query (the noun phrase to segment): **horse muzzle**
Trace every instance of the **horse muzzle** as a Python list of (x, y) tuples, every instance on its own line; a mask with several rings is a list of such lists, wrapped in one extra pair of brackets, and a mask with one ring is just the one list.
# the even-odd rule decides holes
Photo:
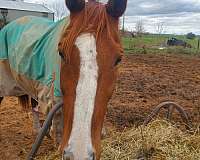
[(91, 154), (89, 154), (87, 158), (80, 158), (82, 157), (78, 158), (75, 159), (75, 157), (72, 152), (68, 151), (65, 150), (63, 153), (62, 160), (97, 160), (95, 159), (95, 155), (92, 151)]

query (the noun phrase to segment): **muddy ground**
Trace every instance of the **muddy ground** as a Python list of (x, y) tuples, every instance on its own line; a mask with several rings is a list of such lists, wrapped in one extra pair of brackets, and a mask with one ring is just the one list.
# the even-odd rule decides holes
[[(117, 82), (116, 90), (108, 107), (108, 113), (105, 121), (106, 127), (114, 127), (120, 130), (126, 127), (138, 126), (138, 125), (142, 124), (145, 118), (155, 106), (164, 101), (169, 100), (174, 101), (183, 106), (191, 117), (194, 124), (198, 122), (200, 118), (200, 57), (196, 57), (177, 55), (129, 55), (125, 57), (120, 69), (120, 73)], [(21, 108), (18, 104), (17, 99), (13, 97), (8, 97), (2, 101), (0, 109), (0, 160), (24, 160), (29, 151), (34, 139), (34, 136), (32, 132), (32, 123), (27, 113), (23, 112)], [(39, 152), (39, 156), (54, 149), (52, 140), (45, 140)], [(176, 112), (174, 115), (174, 121), (181, 122), (179, 116)]]

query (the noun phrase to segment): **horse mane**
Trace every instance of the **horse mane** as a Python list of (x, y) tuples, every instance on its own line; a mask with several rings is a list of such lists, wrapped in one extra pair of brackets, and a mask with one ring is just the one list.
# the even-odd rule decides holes
[[(117, 51), (115, 52), (122, 53), (123, 51), (119, 34), (118, 22), (118, 18), (114, 18), (107, 14), (106, 8), (104, 4), (97, 2), (93, 1), (89, 1), (83, 10), (77, 13), (71, 13), (70, 18), (70, 22), (69, 26), (65, 29), (63, 34), (61, 37), (60, 42), (58, 47), (59, 51), (59, 52), (63, 53), (66, 57), (66, 60), (69, 60), (70, 54), (71, 53), (76, 39), (80, 34), (85, 33), (92, 33), (95, 37), (98, 43), (102, 44), (101, 43), (104, 39), (100, 38), (103, 37), (99, 35), (104, 31), (105, 35), (109, 40)], [(96, 47), (100, 47), (99, 45)]]

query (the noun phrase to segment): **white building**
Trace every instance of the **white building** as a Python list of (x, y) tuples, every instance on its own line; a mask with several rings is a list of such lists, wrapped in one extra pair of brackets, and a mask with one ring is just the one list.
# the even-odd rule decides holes
[(18, 18), (21, 17), (29, 15), (43, 17), (50, 18), (48, 19), (54, 20), (54, 13), (50, 10), (44, 6), (40, 4), (27, 3), (19, 0), (15, 1), (11, 0), (0, 0), (0, 28), (1, 30), (2, 26), (9, 22)]

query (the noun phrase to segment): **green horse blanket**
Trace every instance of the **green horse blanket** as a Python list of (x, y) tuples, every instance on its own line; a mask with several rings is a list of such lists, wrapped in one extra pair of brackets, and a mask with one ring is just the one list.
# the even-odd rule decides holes
[(58, 45), (63, 29), (68, 25), (69, 19), (65, 18), (58, 22), (54, 22), (44, 18), (35, 17), (31, 16), (27, 16), (16, 20), (10, 23), (6, 26), (0, 31), (0, 96), (18, 96), (22, 95), (27, 94), (39, 101), (39, 102), (44, 103), (48, 106), (52, 105), (52, 102), (58, 99), (62, 96), (60, 89), (60, 57), (58, 53)]

